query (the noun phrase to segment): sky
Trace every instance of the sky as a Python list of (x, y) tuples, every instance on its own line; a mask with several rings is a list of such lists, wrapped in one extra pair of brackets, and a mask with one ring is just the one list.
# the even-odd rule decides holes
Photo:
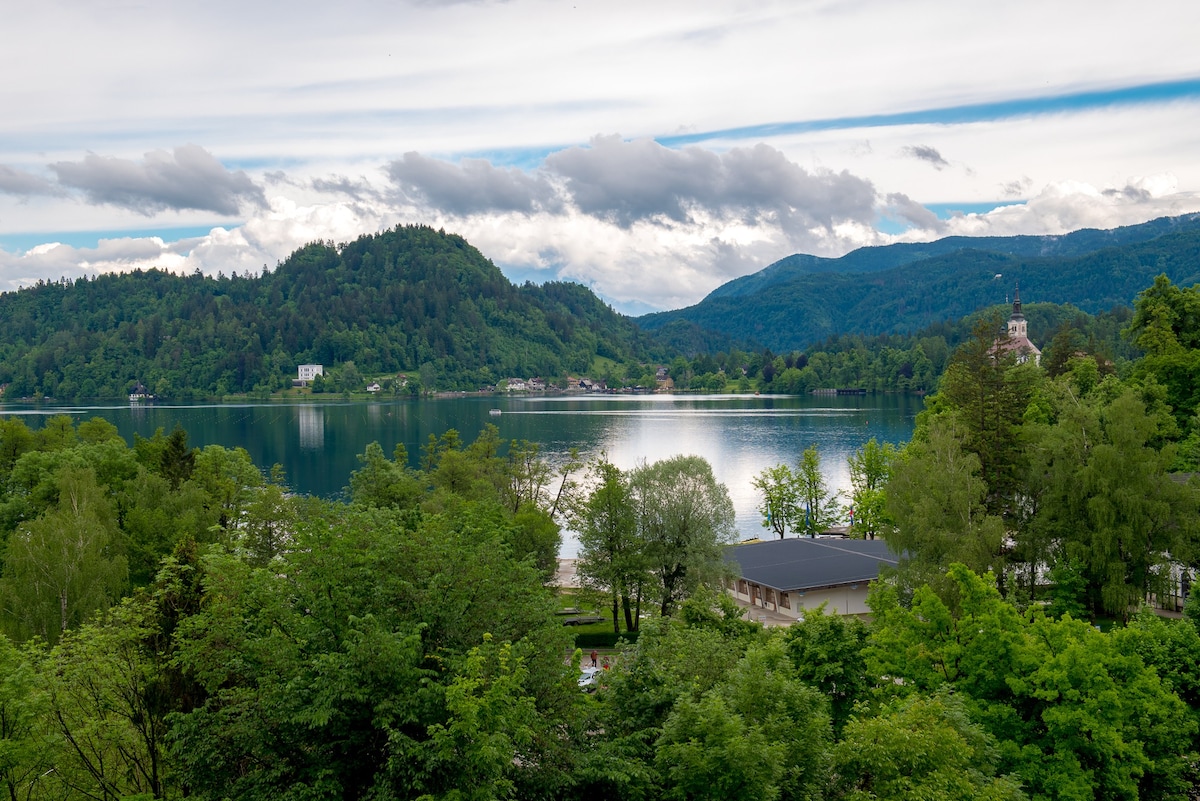
[(1086, 227), (1107, 228), (1200, 210), (1200, 5), (1192, 0), (1011, 0), (1002, 4), (938, 0), (730, 0), (438, 2), (434, 0), (242, 2), (41, 0), (4, 3), (0, 95), (0, 292), (50, 280), (153, 267), (210, 274), (268, 270), (312, 240), (344, 242), (400, 224), (421, 223), (461, 234), (515, 281), (569, 280), (587, 285), (621, 312), (633, 314), (692, 305), (718, 286), (796, 252), (835, 257), (858, 247), (960, 235), (1057, 234)]

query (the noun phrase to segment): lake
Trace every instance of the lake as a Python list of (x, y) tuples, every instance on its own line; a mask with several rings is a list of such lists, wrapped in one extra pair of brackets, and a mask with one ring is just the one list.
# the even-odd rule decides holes
[[(289, 485), (296, 491), (332, 498), (340, 495), (367, 444), (377, 440), (389, 456), (397, 443), (404, 443), (414, 467), (429, 436), (454, 428), (469, 442), (488, 423), (496, 425), (503, 440), (524, 439), (539, 443), (545, 456), (554, 463), (575, 446), (585, 456), (605, 451), (612, 462), (623, 469), (681, 454), (695, 454), (708, 459), (717, 478), (728, 487), (743, 537), (764, 533), (751, 480), (765, 468), (783, 462), (794, 463), (805, 448), (817, 443), (822, 459), (822, 471), (832, 489), (849, 490), (848, 456), (873, 436), (880, 442), (903, 443), (911, 437), (915, 416), (923, 407), (923, 398), (903, 395), (833, 396), (673, 395), (557, 395), (484, 396), (367, 402), (280, 403), (270, 402), (176, 405), (156, 403), (84, 406), (1, 405), (0, 415), (20, 415), (32, 429), (51, 414), (68, 414), (80, 421), (98, 416), (113, 423), (129, 442), (135, 433), (149, 437), (160, 427), (168, 434), (178, 422), (188, 431), (190, 444), (245, 448), (258, 466), (284, 465)], [(566, 533), (563, 556), (574, 556), (575, 540)]]

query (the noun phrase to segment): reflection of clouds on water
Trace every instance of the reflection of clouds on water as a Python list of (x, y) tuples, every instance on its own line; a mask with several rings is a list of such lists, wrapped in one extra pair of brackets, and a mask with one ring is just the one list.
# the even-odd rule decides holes
[(319, 405), (303, 405), (297, 407), (300, 447), (304, 450), (321, 450), (324, 446), (324, 408)]

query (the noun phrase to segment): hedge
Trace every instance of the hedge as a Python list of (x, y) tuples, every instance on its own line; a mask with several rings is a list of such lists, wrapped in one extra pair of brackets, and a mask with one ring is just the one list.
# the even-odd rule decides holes
[(575, 638), (575, 647), (584, 649), (597, 648), (614, 648), (620, 640), (635, 642), (641, 631), (624, 631), (619, 634), (611, 632), (599, 633), (578, 633)]

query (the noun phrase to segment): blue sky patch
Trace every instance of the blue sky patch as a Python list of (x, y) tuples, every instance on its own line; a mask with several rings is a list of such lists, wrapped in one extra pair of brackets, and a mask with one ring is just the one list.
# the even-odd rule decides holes
[(923, 206), (934, 213), (940, 220), (946, 220), (961, 214), (985, 214), (998, 208), (1017, 205), (1023, 205), (1025, 201), (1016, 201), (957, 202), (932, 203), (924, 203)]
[(1060, 113), (1080, 112), (1114, 107), (1185, 101), (1200, 101), (1200, 77), (1182, 80), (1040, 97), (1015, 98), (1010, 100), (892, 113), (764, 124), (656, 138), (663, 146), (676, 147), (719, 139), (750, 139), (833, 130), (923, 124), (951, 125), (993, 121), (1018, 117)]
[[(0, 233), (0, 248), (10, 253), (25, 252), (38, 245), (55, 242), (77, 248), (96, 248), (101, 239), (142, 238), (156, 236), (169, 243), (187, 238), (207, 236), (216, 225), (183, 227), (96, 231), (86, 231), (31, 233)], [(227, 230), (238, 227), (226, 225)]]

